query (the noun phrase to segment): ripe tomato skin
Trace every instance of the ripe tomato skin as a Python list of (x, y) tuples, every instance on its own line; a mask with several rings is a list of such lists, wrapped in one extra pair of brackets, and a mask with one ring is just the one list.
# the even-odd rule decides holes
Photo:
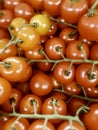
[(40, 44), (38, 44), (34, 49), (30, 50), (25, 50), (25, 52), (24, 53), (26, 58), (33, 60), (40, 60), (44, 58), (44, 56), (41, 52), (41, 50), (44, 50), (43, 46)]
[(14, 106), (15, 110), (18, 110), (19, 106), (19, 104), (22, 98), (22, 94), (21, 93), (18, 89), (14, 88), (12, 88), (10, 96), (8, 100), (6, 100), (2, 105), (1, 103), (1, 107), (4, 111), (8, 112), (12, 112), (13, 111), (12, 107), (12, 103), (14, 103)]
[(78, 23), (78, 30), (80, 35), (84, 38), (91, 41), (98, 41), (98, 34), (97, 36), (98, 32), (98, 22), (97, 24), (98, 18), (98, 10), (95, 10), (95, 12), (93, 16), (88, 16), (88, 13), (84, 14), (80, 19)]
[(27, 20), (28, 22), (30, 20), (33, 15), (34, 17), (35, 12), (34, 14), (34, 8), (33, 10), (32, 6), (25, 2), (22, 2), (20, 3), (14, 7), (14, 11), (15, 17), (21, 17)]
[(30, 84), (30, 88), (32, 92), (33, 93), (39, 96), (43, 96), (48, 94), (52, 91), (53, 87), (53, 84), (51, 79), (47, 74), (43, 73), (39, 73), (35, 74), (35, 75), (31, 77)]
[(14, 19), (14, 13), (11, 11), (7, 9), (2, 9), (0, 12), (1, 12), (0, 21), (0, 28), (2, 28), (7, 29), (7, 28), (12, 20)]
[(53, 64), (49, 62), (37, 62), (37, 66), (40, 70), (44, 72), (48, 72), (52, 70), (51, 69), (53, 66)]
[(98, 43), (96, 43), (91, 47), (90, 54), (90, 59), (93, 60), (98, 60), (98, 50), (97, 52), (98, 48)]
[(55, 21), (50, 20), (51, 24), (50, 28), (47, 34), (47, 36), (54, 36), (56, 34), (58, 27), (57, 29), (57, 25)]
[[(98, 83), (98, 68), (95, 64), (93, 72), (91, 73), (92, 72), (90, 72), (92, 68), (92, 64), (87, 63), (83, 63), (79, 65), (76, 70), (76, 75), (75, 76), (77, 83), (78, 83), (85, 88), (90, 87), (95, 87)], [(93, 73), (94, 77), (92, 77), (92, 75)]]
[[(72, 59), (84, 59), (84, 54), (87, 59), (89, 56), (89, 47), (87, 43), (81, 42), (81, 40), (76, 40), (69, 42), (66, 48), (65, 55), (67, 58)], [(84, 52), (81, 50), (81, 46), (83, 48)]]
[(60, 14), (60, 8), (59, 10), (60, 4), (62, 0), (44, 0), (43, 4), (44, 8), (46, 11), (47, 12), (52, 16), (59, 16)]
[[(75, 32), (75, 29), (72, 28), (70, 27), (66, 27), (61, 30), (59, 34), (59, 38), (63, 39), (66, 44), (68, 44), (70, 42), (75, 40), (78, 39), (78, 35), (77, 32)], [(75, 33), (74, 32), (75, 32)], [(74, 33), (74, 34), (73, 33)]]
[[(27, 70), (27, 62), (21, 57), (16, 56), (13, 56), (9, 57), (3, 60), (4, 63), (3, 65), (2, 63), (0, 66), (0, 72), (1, 76), (5, 78), (9, 81), (15, 82), (20, 80), (22, 77), (23, 76), (24, 76)], [(8, 68), (5, 64), (4, 66), (4, 64), (7, 63), (11, 64), (10, 65)]]
[(32, 94), (28, 94), (21, 99), (19, 107), (20, 113), (25, 114), (34, 114), (34, 107), (33, 102), (35, 102), (36, 112), (36, 113), (40, 113), (41, 111), (42, 106), (42, 102), (40, 98), (41, 97), (39, 97), (36, 95)]
[(28, 63), (27, 69), (24, 76), (23, 75), (19, 81), (19, 82), (23, 83), (21, 82), (25, 82), (29, 81), (33, 73), (33, 70), (31, 65), (29, 64)]
[[(67, 113), (67, 106), (65, 102), (64, 101), (64, 100), (57, 98), (59, 97), (54, 96), (52, 97), (50, 97), (44, 100), (42, 107), (42, 114), (54, 114), (54, 107), (53, 102), (55, 105), (55, 107), (58, 114), (62, 115), (66, 115)], [(49, 119), (50, 122), (54, 124), (57, 124), (61, 122), (63, 120), (59, 119)]]
[(74, 80), (68, 83), (64, 84), (63, 85), (63, 89), (67, 92), (71, 93), (72, 94), (79, 95), (80, 94), (82, 90), (78, 83)]
[(64, 93), (56, 91), (53, 91), (51, 94), (52, 97), (55, 97), (62, 100), (67, 101), (67, 95)]
[[(42, 130), (44, 125), (44, 121), (46, 120), (41, 119), (37, 119), (39, 120), (36, 120), (30, 124), (29, 129), (27, 130)], [(51, 122), (47, 121), (45, 129), (50, 130), (55, 130), (55, 128)]]
[[(12, 56), (16, 56), (16, 55), (18, 51), (17, 52), (17, 47), (13, 45), (12, 45), (8, 47), (5, 51), (0, 54), (0, 60), (4, 60), (4, 59), (9, 57)], [(0, 48), (1, 52), (2, 50), (5, 46), (10, 40), (11, 39), (5, 38), (1, 39), (0, 40)]]
[(5, 38), (10, 38), (10, 35), (8, 31), (2, 28), (0, 28), (0, 39)]
[(4, 103), (5, 101), (9, 99), (11, 93), (12, 87), (10, 83), (7, 79), (0, 77), (0, 104)]
[(4, 6), (5, 8), (10, 10), (13, 11), (15, 6), (24, 1), (25, 0), (4, 0)]
[(43, 4), (44, 0), (39, 0), (33, 1), (35, 0), (29, 0), (29, 4), (35, 9), (40, 10), (40, 11), (44, 9)]
[(66, 45), (63, 40), (57, 37), (54, 37), (46, 41), (45, 46), (45, 51), (47, 55), (50, 59), (54, 59), (57, 60), (62, 58), (62, 54), (63, 56), (65, 52)]
[(70, 68), (70, 62), (60, 62), (58, 63), (57, 63), (53, 71), (53, 75), (56, 80), (61, 83), (65, 84), (70, 82), (74, 79), (75, 75), (75, 67), (73, 64), (70, 69), (69, 66)]
[(50, 20), (49, 19), (46, 15), (41, 14), (37, 14), (35, 15), (30, 19), (30, 23), (41, 36), (42, 34), (42, 36), (47, 34), (49, 31), (51, 24)]
[[(59, 126), (57, 130), (70, 130), (71, 129), (69, 121), (65, 121), (63, 122), (59, 125)], [(76, 130), (86, 130), (86, 128), (78, 123), (79, 122), (74, 121), (72, 122), (73, 126), (73, 129)]]
[(72, 2), (71, 0), (62, 0), (62, 1), (60, 5), (60, 11), (61, 15), (66, 21), (67, 22), (73, 24), (78, 23), (78, 21), (81, 17), (82, 15), (88, 11), (88, 4), (87, 0), (80, 0), (76, 2)]
[(85, 88), (85, 91), (88, 97), (93, 98), (98, 98), (98, 90), (97, 85), (93, 87), (89, 87)]
[[(82, 106), (86, 105), (86, 103), (83, 99), (75, 98), (73, 97), (67, 104), (68, 112), (70, 115), (75, 116), (76, 113), (78, 109)], [(79, 116), (81, 114), (82, 115), (80, 112)]]
[(33, 27), (29, 26), (25, 26), (21, 28), (18, 32), (16, 36), (17, 41), (19, 39), (20, 39), (24, 42), (20, 43), (16, 44), (18, 45), (18, 47), (22, 48), (24, 50), (30, 50), (34, 48), (38, 45), (40, 40), (40, 36)]
[(98, 121), (98, 103), (96, 103), (94, 104), (89, 107), (91, 109), (86, 113), (85, 113), (83, 117), (83, 121), (85, 125), (88, 130), (98, 130), (98, 123), (97, 125)]
[[(15, 126), (14, 124), (15, 130), (27, 130), (29, 127), (29, 121), (25, 118), (20, 118), (17, 122), (16, 120)], [(11, 127), (13, 123), (14, 123), (17, 118), (18, 117), (13, 117), (7, 121), (4, 125), (2, 130), (11, 130)]]

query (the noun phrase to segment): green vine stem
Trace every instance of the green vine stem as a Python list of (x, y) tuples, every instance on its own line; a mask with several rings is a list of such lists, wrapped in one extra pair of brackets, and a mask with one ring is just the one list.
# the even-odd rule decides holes
[(54, 91), (65, 93), (65, 94), (73, 97), (82, 99), (86, 101), (95, 102), (97, 102), (98, 104), (98, 99), (96, 98), (90, 98), (86, 96), (81, 96), (73, 94), (70, 93), (65, 91), (62, 89), (54, 89)]
[(19, 44), (20, 42), (20, 45), (23, 41), (20, 39), (15, 40), (16, 36), (13, 36), (9, 42), (4, 46), (5, 47), (0, 50), (0, 54), (4, 52), (8, 47), (12, 45), (16, 45), (18, 43)]
[(62, 24), (66, 25), (75, 29), (77, 29), (77, 26), (72, 24), (70, 24), (64, 21), (64, 22), (56, 18), (50, 17), (49, 18), (49, 19), (54, 21), (58, 23), (62, 23)]
[(98, 3), (98, 0), (95, 0), (94, 4), (92, 5), (88, 12), (88, 17), (92, 17), (95, 13), (95, 10)]

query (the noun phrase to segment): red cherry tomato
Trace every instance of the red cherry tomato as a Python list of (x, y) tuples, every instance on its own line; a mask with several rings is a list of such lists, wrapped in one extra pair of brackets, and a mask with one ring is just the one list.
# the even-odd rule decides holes
[(94, 104), (89, 107), (91, 109), (86, 113), (85, 113), (83, 118), (84, 122), (85, 125), (88, 130), (98, 130), (98, 124), (97, 126), (98, 118), (98, 103), (96, 103)]
[(78, 22), (82, 15), (88, 11), (88, 1), (86, 0), (73, 1), (71, 0), (62, 0), (61, 4), (60, 5), (60, 12), (62, 17), (69, 23), (73, 24), (78, 23)]
[(60, 15), (60, 11), (59, 7), (60, 9), (60, 4), (62, 0), (44, 0), (43, 4), (44, 8), (46, 11), (47, 12), (52, 16), (55, 16), (53, 17), (58, 16)]
[(11, 11), (7, 9), (3, 9), (1, 10), (0, 11), (0, 28), (2, 28), (7, 29), (7, 28), (12, 20), (14, 19), (14, 13)]
[(27, 66), (28, 66), (27, 62), (21, 57), (16, 56), (13, 56), (9, 57), (3, 60), (3, 64), (0, 64), (0, 72), (1, 76), (5, 78), (10, 81), (14, 82), (19, 81), (22, 77), (23, 76), (24, 76), (27, 70)]
[(50, 59), (54, 59), (57, 60), (62, 58), (62, 54), (63, 56), (65, 52), (65, 49), (66, 45), (63, 40), (57, 37), (54, 37), (46, 41), (45, 46), (45, 51), (47, 55)]
[[(45, 120), (41, 119), (43, 120), (39, 119), (37, 120), (35, 120), (35, 121), (30, 124), (32, 125), (30, 125), (28, 130), (42, 130), (43, 129)], [(51, 122), (47, 121), (45, 128), (45, 129), (50, 130), (55, 130), (55, 128)]]
[(39, 73), (35, 74), (35, 75), (31, 77), (30, 84), (30, 88), (32, 92), (33, 93), (39, 96), (43, 96), (48, 94), (52, 91), (53, 87), (53, 84), (51, 79), (47, 74), (43, 73)]
[(77, 83), (78, 83), (85, 88), (90, 87), (95, 87), (98, 83), (98, 69), (96, 65), (95, 64), (94, 68), (92, 72), (92, 64), (87, 63), (83, 63), (79, 65), (76, 70), (76, 75), (75, 76)]
[(34, 17), (35, 12), (34, 14), (34, 8), (33, 10), (32, 6), (25, 2), (22, 2), (20, 3), (14, 7), (14, 11), (15, 17), (21, 17), (27, 20), (28, 22), (30, 20), (33, 15)]
[[(42, 114), (54, 114), (55, 112), (55, 108), (56, 110), (56, 112), (61, 115), (66, 115), (67, 113), (67, 106), (65, 102), (63, 101), (65, 100), (60, 99), (55, 96), (51, 97), (50, 97), (45, 100), (42, 107)], [(63, 120), (59, 119), (50, 119), (49, 121), (53, 123), (53, 124), (57, 124), (61, 122)]]
[[(13, 126), (14, 128), (13, 129), (15, 129), (15, 130), (27, 130), (29, 128), (29, 121), (26, 118), (20, 118), (19, 120), (16, 121), (17, 117), (13, 117), (6, 122), (3, 127), (3, 130), (11, 130), (12, 127), (12, 124), (15, 122), (15, 125)], [(16, 122), (15, 121), (16, 121)]]
[(80, 19), (78, 23), (78, 30), (80, 35), (84, 38), (91, 41), (98, 41), (98, 34), (97, 36), (98, 32), (98, 22), (97, 24), (98, 18), (98, 10), (95, 10), (94, 15), (92, 16), (88, 16), (91, 15), (87, 13), (83, 15)]
[(15, 110), (18, 110), (20, 102), (22, 98), (22, 94), (21, 93), (18, 89), (14, 88), (12, 88), (9, 99), (7, 100), (2, 104), (1, 105), (2, 109), (7, 112), (12, 112), (13, 111), (12, 107), (13, 103), (14, 105)]
[(11, 93), (12, 87), (9, 81), (4, 78), (0, 77), (0, 104), (4, 103), (5, 101), (9, 99)]
[[(28, 94), (21, 99), (19, 107), (20, 113), (25, 114), (34, 114), (35, 110), (36, 112), (37, 113), (41, 113), (42, 106), (42, 102), (40, 98), (41, 97), (36, 96), (38, 95), (30, 94)], [(35, 102), (35, 107), (34, 105)], [(35, 109), (36, 107), (36, 111)]]
[(56, 80), (61, 83), (65, 84), (70, 82), (74, 79), (75, 75), (75, 67), (73, 64), (70, 69), (70, 62), (59, 62), (61, 63), (57, 63), (53, 71), (53, 75)]
[[(66, 121), (62, 122), (59, 126), (57, 130), (70, 130), (71, 128), (71, 126), (69, 121)], [(75, 121), (73, 121), (72, 124), (72, 126), (73, 124), (72, 129), (77, 130), (86, 130), (86, 128), (79, 123)]]

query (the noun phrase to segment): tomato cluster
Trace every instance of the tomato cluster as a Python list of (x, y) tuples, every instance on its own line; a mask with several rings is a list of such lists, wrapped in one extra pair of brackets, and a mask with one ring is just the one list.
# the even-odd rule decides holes
[(98, 0), (0, 0), (0, 126), (1, 130), (98, 130), (98, 62)]

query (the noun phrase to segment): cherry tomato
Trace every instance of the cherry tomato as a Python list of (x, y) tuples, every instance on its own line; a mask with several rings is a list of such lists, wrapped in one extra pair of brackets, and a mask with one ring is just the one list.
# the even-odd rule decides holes
[(98, 103), (96, 103), (92, 105), (88, 108), (91, 109), (86, 113), (85, 113), (83, 118), (84, 122), (85, 125), (88, 130), (98, 130), (98, 124), (97, 126), (98, 118)]
[(14, 11), (15, 6), (24, 1), (25, 0), (4, 0), (4, 6), (5, 8), (10, 10), (13, 11)]
[(98, 90), (97, 85), (93, 87), (89, 87), (85, 88), (85, 91), (88, 97), (93, 98), (98, 98)]
[[(42, 114), (54, 114), (55, 112), (55, 108), (56, 110), (56, 112), (61, 115), (66, 115), (67, 113), (67, 106), (65, 102), (63, 101), (65, 100), (60, 99), (55, 96), (54, 97), (50, 97), (46, 99), (43, 103), (42, 108)], [(61, 122), (63, 120), (59, 119), (50, 119), (49, 121), (53, 123), (53, 124), (57, 124)]]
[(33, 73), (33, 70), (31, 65), (29, 64), (28, 63), (27, 69), (24, 76), (23, 75), (19, 81), (20, 82), (25, 82), (29, 81)]
[(11, 11), (7, 9), (3, 9), (1, 10), (0, 11), (0, 27), (6, 29), (7, 29), (7, 28), (12, 20), (14, 19), (14, 13)]
[(44, 8), (46, 11), (47, 12), (52, 16), (55, 16), (53, 17), (58, 16), (60, 15), (60, 11), (59, 7), (60, 9), (60, 4), (62, 0), (44, 0), (43, 4)]
[(0, 28), (0, 39), (5, 38), (10, 38), (10, 35), (8, 31), (2, 28)]
[(64, 40), (65, 43), (67, 44), (72, 41), (76, 40), (78, 37), (77, 31), (74, 29), (70, 27), (66, 27), (62, 29), (59, 34), (59, 37)]
[(56, 80), (61, 83), (65, 84), (70, 82), (74, 79), (75, 75), (75, 67), (73, 64), (70, 68), (70, 62), (61, 62), (57, 63), (53, 71), (53, 75)]
[[(71, 126), (69, 121), (66, 121), (62, 122), (59, 126), (57, 130), (70, 130), (71, 128)], [(73, 124), (72, 129), (77, 130), (86, 130), (86, 128), (79, 123), (75, 121), (73, 121), (72, 124), (72, 126)]]
[(58, 27), (57, 29), (57, 25), (55, 21), (50, 20), (51, 24), (49, 31), (47, 34), (47, 36), (54, 36), (56, 34)]
[(39, 73), (35, 74), (35, 75), (31, 77), (30, 84), (30, 88), (32, 92), (33, 93), (39, 96), (43, 96), (48, 94), (52, 91), (53, 87), (53, 84), (51, 79), (47, 74), (43, 73)]
[(94, 44), (91, 48), (90, 53), (90, 59), (93, 60), (98, 60), (98, 50), (97, 52), (98, 48), (98, 43)]
[(0, 77), (0, 104), (4, 103), (5, 101), (9, 99), (11, 93), (12, 87), (10, 83), (7, 79)]
[(36, 10), (40, 10), (40, 11), (44, 9), (43, 4), (44, 0), (39, 0), (33, 1), (35, 0), (29, 0), (29, 4)]
[(71, 1), (73, 0), (62, 0), (61, 4), (60, 5), (60, 11), (61, 15), (66, 21), (67, 22), (73, 24), (78, 23), (78, 22), (82, 15), (88, 11), (88, 4), (87, 0)]
[(0, 72), (1, 76), (5, 78), (10, 81), (14, 82), (19, 81), (22, 77), (23, 76), (24, 76), (27, 70), (27, 62), (21, 57), (16, 56), (13, 56), (9, 57), (5, 59), (1, 62), (3, 62), (3, 64), (0, 64)]
[[(30, 125), (28, 130), (42, 130), (43, 129), (45, 120), (41, 119), (40, 119), (33, 121)], [(50, 130), (55, 130), (55, 128), (51, 122), (47, 121), (45, 128), (45, 129)]]
[(62, 87), (61, 86), (60, 82), (59, 82), (54, 78), (53, 73), (50, 73), (49, 75), (52, 80), (53, 84), (53, 87), (58, 89)]
[(67, 92), (71, 93), (72, 94), (79, 95), (80, 94), (82, 90), (78, 83), (74, 80), (68, 83), (64, 84), (63, 85), (63, 89)]
[(15, 17), (21, 17), (27, 20), (28, 22), (32, 17), (32, 15), (33, 17), (35, 13), (34, 12), (34, 8), (33, 10), (32, 6), (25, 2), (22, 2), (20, 3), (14, 7), (14, 11)]
[(69, 42), (66, 48), (65, 55), (67, 58), (72, 59), (82, 59), (90, 57), (89, 56), (89, 48), (88, 44), (83, 42), (80, 40), (75, 40), (70, 42)]
[[(76, 113), (79, 108), (87, 104), (86, 103), (83, 99), (75, 98), (71, 98), (73, 99), (69, 100), (68, 104), (67, 102), (68, 113), (73, 116), (75, 116)], [(79, 117), (80, 115), (82, 113), (79, 113)]]
[(77, 83), (78, 83), (85, 88), (88, 87), (95, 87), (98, 83), (98, 69), (96, 65), (95, 64), (94, 68), (92, 72), (92, 64), (87, 63), (83, 63), (79, 65), (76, 70), (76, 79)]
[(65, 19), (60, 16), (58, 18), (57, 16), (58, 22), (57, 27), (59, 27), (57, 28), (61, 30), (69, 26), (65, 25), (67, 24), (63, 24), (66, 23)]
[[(30, 94), (28, 94), (21, 99), (19, 107), (20, 113), (27, 114), (34, 114), (35, 110), (37, 112), (35, 113), (40, 113), (42, 108), (42, 102), (40, 98), (41, 97), (36, 96), (38, 95)], [(35, 103), (35, 107), (34, 105)]]
[(51, 26), (51, 23), (49, 19), (46, 15), (41, 14), (37, 14), (35, 15), (30, 19), (30, 23), (40, 35), (46, 35), (48, 33)]
[(9, 27), (9, 31), (12, 36), (15, 35), (16, 35), (20, 28), (27, 24), (28, 24), (27, 20), (21, 17), (15, 17), (10, 23)]
[(15, 88), (19, 90), (21, 92), (22, 96), (24, 96), (30, 93), (31, 92), (29, 86), (29, 82), (17, 82), (19, 83), (15, 83)]
[(62, 58), (62, 54), (63, 56), (65, 52), (65, 49), (66, 45), (63, 40), (57, 37), (54, 37), (48, 40), (47, 41), (45, 44), (45, 51), (47, 55), (50, 59), (54, 59), (57, 60)]
[(30, 50), (26, 50), (24, 53), (26, 58), (30, 59), (31, 60), (40, 60), (44, 58), (44, 54), (42, 52), (44, 49), (42, 45), (40, 44), (38, 44), (34, 49)]
[(67, 101), (67, 95), (64, 93), (56, 91), (53, 91), (51, 94), (52, 97), (55, 97), (62, 100)]
[(47, 72), (51, 71), (51, 70), (53, 66), (53, 64), (49, 62), (37, 62), (37, 67), (42, 71)]
[[(4, 60), (4, 59), (9, 57), (12, 56), (16, 56), (18, 51), (17, 52), (17, 47), (13, 45), (12, 45), (8, 47), (5, 51), (0, 54), (0, 60)], [(4, 38), (0, 40), (0, 49), (2, 52), (2, 50), (10, 40), (11, 39), (5, 38)]]
[(22, 48), (24, 50), (30, 50), (34, 48), (38, 45), (40, 40), (40, 36), (33, 27), (29, 26), (25, 26), (21, 28), (18, 32), (16, 36), (16, 40), (20, 40), (18, 39), (22, 40), (22, 43), (18, 43), (18, 45), (17, 43), (18, 47)]
[(78, 23), (78, 30), (80, 35), (84, 38), (91, 41), (98, 41), (98, 35), (97, 37), (98, 31), (98, 22), (97, 24), (98, 18), (98, 12), (96, 9), (93, 16), (89, 16), (91, 15), (88, 13), (84, 14), (80, 19)]
[[(13, 126), (13, 129), (15, 129), (15, 130), (27, 130), (29, 128), (29, 121), (26, 118), (21, 118), (20, 119), (16, 121), (17, 117), (13, 117), (6, 122), (3, 127), (3, 130), (11, 130), (12, 127), (12, 124), (15, 122), (15, 125)], [(16, 122), (15, 122), (16, 121)]]
[(19, 106), (19, 104), (22, 98), (22, 94), (21, 93), (18, 89), (12, 88), (9, 99), (7, 100), (2, 104), (1, 103), (1, 107), (2, 107), (4, 111), (8, 112), (12, 112), (13, 111), (12, 107), (13, 103), (14, 105), (15, 110), (18, 110)]

